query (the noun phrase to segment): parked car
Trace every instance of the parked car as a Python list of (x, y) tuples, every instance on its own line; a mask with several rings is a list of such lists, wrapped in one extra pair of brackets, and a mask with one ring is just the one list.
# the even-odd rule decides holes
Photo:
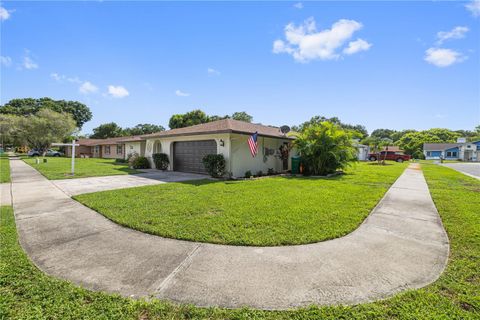
[[(57, 157), (63, 156), (63, 153), (60, 152), (55, 150), (49, 149), (48, 149), (45, 154), (46, 156), (50, 156)], [(42, 154), (42, 152), (36, 149), (32, 149), (26, 154), (31, 157), (37, 156), (41, 156)]]
[(410, 155), (406, 155), (402, 153), (391, 151), (383, 151), (379, 153), (370, 153), (367, 158), (371, 161), (376, 161), (378, 156), (380, 160), (386, 159), (384, 160), (389, 160), (399, 162), (409, 161), (412, 157)]

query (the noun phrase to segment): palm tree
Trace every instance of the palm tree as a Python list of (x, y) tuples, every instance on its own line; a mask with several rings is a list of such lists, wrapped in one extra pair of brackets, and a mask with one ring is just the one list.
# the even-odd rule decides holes
[(293, 144), (297, 149), (302, 157), (302, 161), (310, 173), (317, 175), (324, 175), (332, 173), (339, 169), (344, 169), (351, 164), (352, 161), (356, 161), (356, 149), (353, 144), (350, 132), (344, 130), (337, 125), (326, 121), (318, 124), (313, 124), (307, 127), (300, 133), (293, 134), (297, 137)]

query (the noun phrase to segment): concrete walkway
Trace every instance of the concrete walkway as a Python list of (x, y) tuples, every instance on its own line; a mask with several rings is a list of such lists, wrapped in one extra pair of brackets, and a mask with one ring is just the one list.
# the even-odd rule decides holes
[(114, 292), (133, 297), (153, 296), (178, 302), (207, 306), (237, 307), (246, 306), (267, 309), (282, 309), (313, 304), (353, 304), (385, 298), (403, 290), (422, 287), (436, 280), (445, 267), (449, 251), (448, 239), (431, 198), (421, 170), (412, 168), (405, 171), (361, 226), (349, 235), (338, 239), (307, 245), (276, 247), (243, 247), (195, 243), (157, 237), (121, 227), (71, 199), (23, 161), (11, 161), (13, 202), (19, 236), (21, 244), (34, 263), (47, 274), (69, 280), (90, 289)]
[(478, 179), (480, 179), (480, 163), (444, 163), (443, 166), (449, 167), (462, 173), (468, 176)]
[(130, 175), (122, 175), (95, 177), (72, 179), (52, 180), (53, 184), (64, 191), (67, 195), (71, 196), (86, 193), (117, 189), (160, 184), (168, 182), (177, 182), (193, 180), (206, 179), (210, 177), (206, 175), (168, 171), (164, 172), (156, 170), (145, 173)]

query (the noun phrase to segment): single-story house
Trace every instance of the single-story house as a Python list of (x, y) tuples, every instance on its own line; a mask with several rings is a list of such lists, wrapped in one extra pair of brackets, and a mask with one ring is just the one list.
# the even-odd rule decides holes
[(425, 159), (430, 160), (434, 159), (435, 160), (443, 159), (450, 160), (473, 161), (480, 161), (480, 140), (475, 142), (446, 143), (425, 143), (423, 146), (423, 150), (425, 157)]
[[(93, 155), (93, 146), (97, 143), (103, 139), (80, 139), (75, 142), (79, 145), (75, 147), (75, 157), (92, 157)], [(69, 157), (72, 155), (72, 147), (68, 146), (66, 147), (65, 148), (65, 155)]]
[[(231, 172), (234, 177), (243, 177), (248, 170), (255, 174), (260, 170), (265, 174), (270, 169), (279, 172), (289, 170), (291, 165), (291, 156), (295, 154), (291, 150), (282, 157), (281, 149), (290, 149), (293, 138), (281, 132), (279, 128), (229, 119), (225, 119), (217, 121), (145, 135), (141, 137), (146, 140), (145, 155), (153, 166), (152, 155), (156, 153), (164, 153), (168, 155), (170, 162), (169, 170), (199, 173), (206, 173), (202, 160), (206, 154), (223, 154), (226, 160), (226, 172)], [(249, 147), (248, 139), (257, 132), (258, 153), (253, 157)]]
[[(79, 146), (75, 146), (75, 157), (111, 158), (114, 159), (126, 159), (130, 149), (132, 143), (136, 149), (138, 143), (138, 152), (136, 153), (143, 154), (141, 145), (142, 141), (144, 146), (145, 141), (138, 136), (131, 136), (129, 137), (121, 137), (102, 139), (80, 139), (76, 142)], [(71, 156), (71, 147), (67, 146), (65, 149), (66, 156)], [(125, 149), (129, 146), (129, 150)]]

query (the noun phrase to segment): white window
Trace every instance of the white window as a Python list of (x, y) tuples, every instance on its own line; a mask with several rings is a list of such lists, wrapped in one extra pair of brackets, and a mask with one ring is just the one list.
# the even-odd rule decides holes
[(122, 145), (117, 145), (117, 154), (122, 154)]
[(106, 155), (110, 154), (110, 146), (105, 146), (105, 154), (108, 154)]

